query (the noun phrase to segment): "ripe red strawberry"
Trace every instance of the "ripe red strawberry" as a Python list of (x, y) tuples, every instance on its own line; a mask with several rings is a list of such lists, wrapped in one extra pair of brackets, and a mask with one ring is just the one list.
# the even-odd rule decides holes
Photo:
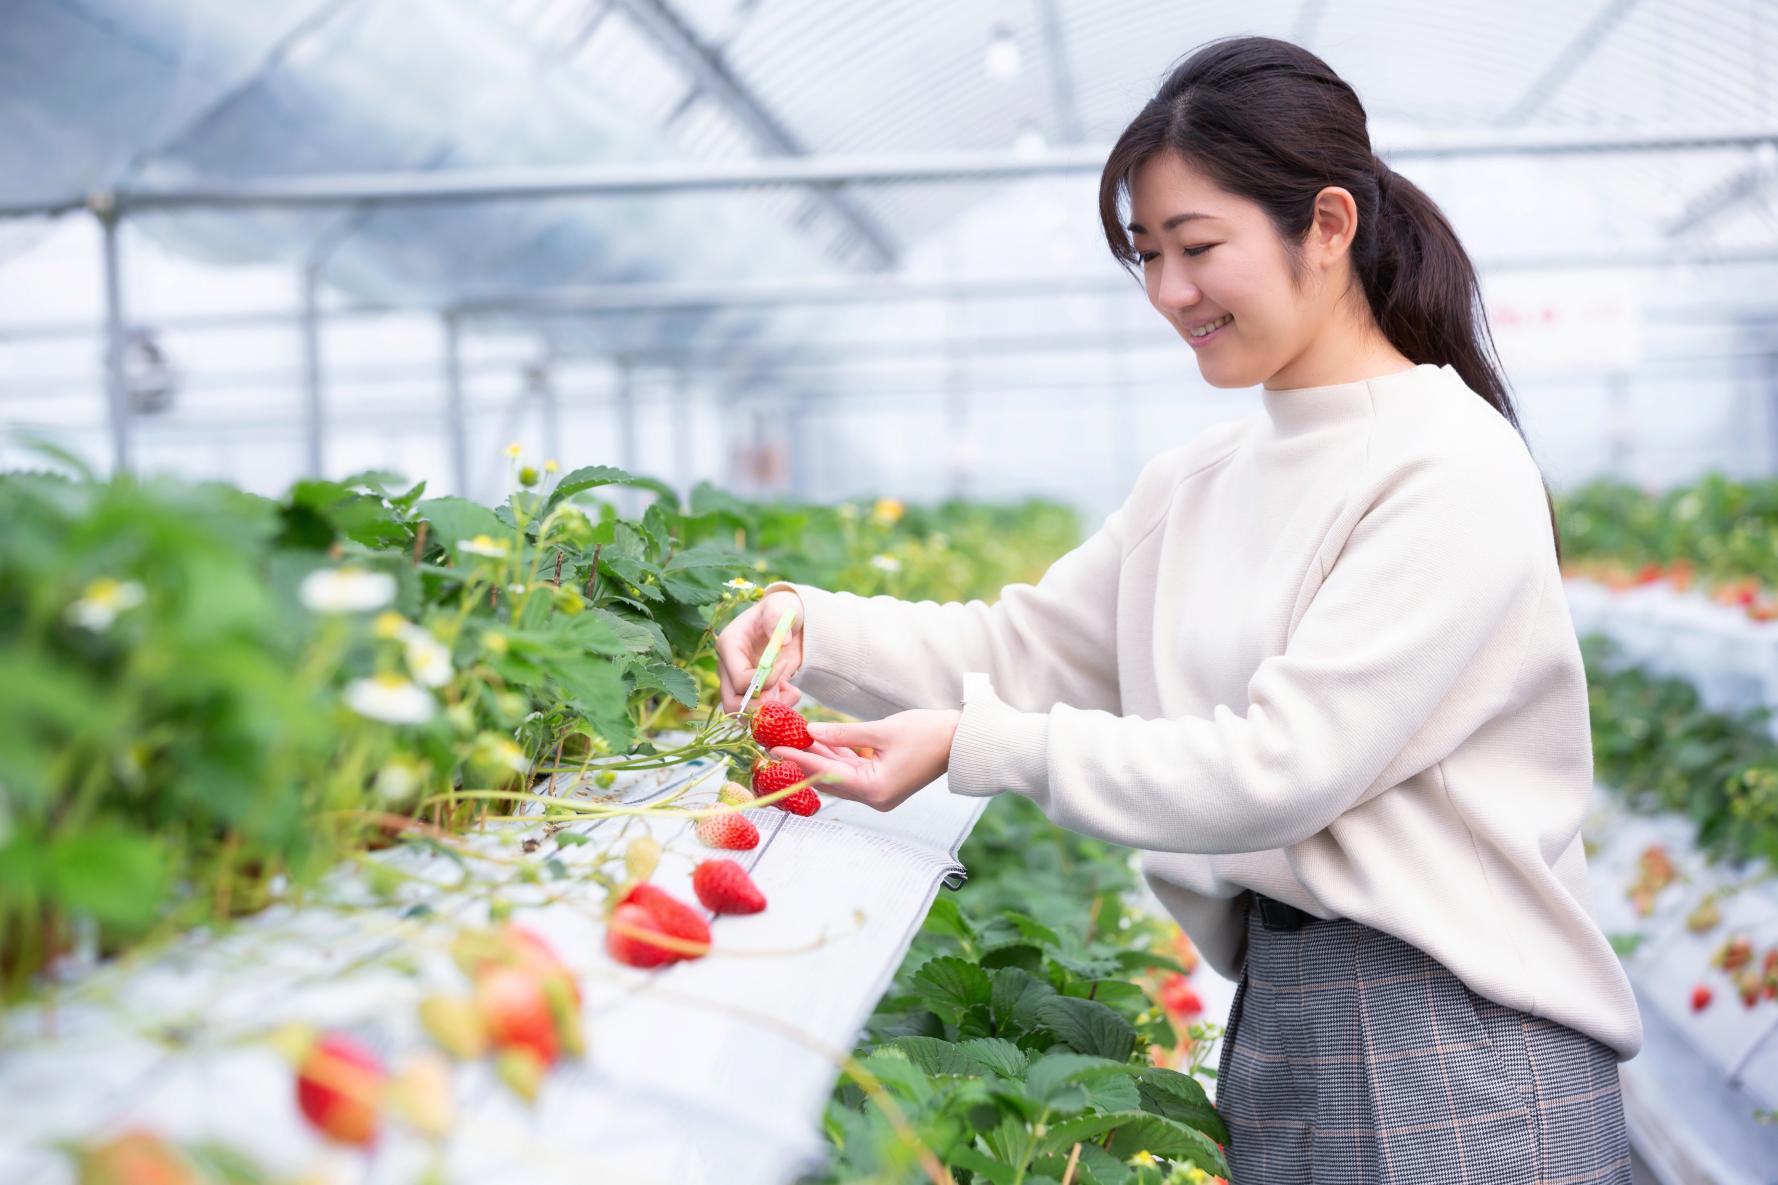
[(813, 815), (820, 809), (821, 801), (816, 791), (811, 787), (804, 787), (773, 804), (780, 809), (805, 817)]
[(758, 830), (753, 823), (741, 814), (728, 814), (707, 816), (698, 820), (695, 826), (696, 835), (706, 845), (715, 848), (733, 850), (747, 850), (756, 847), (760, 838)]
[(378, 1057), (365, 1046), (345, 1034), (329, 1033), (317, 1038), (302, 1061), (296, 1083), (297, 1103), (303, 1115), (320, 1133), (337, 1142), (364, 1146), (376, 1141), (379, 1115), (387, 1075)]
[(613, 912), (606, 936), (606, 950), (614, 960), (632, 967), (653, 968), (673, 962), (679, 957), (677, 953), (638, 934), (626, 933), (619, 929), (619, 925), (645, 933), (665, 934), (665, 930), (649, 911), (637, 904), (619, 904)]
[(1690, 1006), (1694, 1013), (1703, 1011), (1711, 1003), (1713, 996), (1712, 990), (1708, 985), (1700, 984), (1693, 988), (1690, 1000)]
[(477, 977), (476, 1000), (492, 1041), (497, 1047), (530, 1049), (545, 1065), (554, 1063), (561, 1048), (555, 1021), (543, 981), (520, 968), (496, 966)]
[[(798, 763), (790, 759), (762, 761), (754, 767), (752, 778), (754, 789), (761, 797), (784, 789), (808, 776)], [(805, 787), (777, 801), (772, 805), (802, 816), (814, 815), (820, 808), (820, 799), (812, 787)]]
[(1168, 1013), (1181, 1018), (1187, 1018), (1201, 1014), (1203, 1010), (1201, 998), (1184, 975), (1176, 972), (1168, 976), (1162, 983), (1160, 994), (1162, 1005)]
[(774, 701), (764, 701), (756, 708), (752, 723), (751, 736), (763, 748), (786, 747), (805, 750), (812, 747), (813, 740), (804, 718), (788, 705)]
[(582, 1001), (581, 990), (577, 979), (561, 960), (551, 945), (535, 931), (516, 923), (506, 922), (498, 932), (509, 944), (519, 967), (542, 981), (560, 981), (577, 1007)]
[(715, 913), (747, 914), (760, 912), (766, 905), (765, 899), (740, 865), (731, 859), (720, 858), (703, 861), (697, 865), (692, 874), (693, 889), (700, 901)]
[(710, 940), (710, 930), (707, 922), (690, 906), (651, 883), (644, 882), (631, 887), (620, 903), (640, 905), (657, 924), (658, 932), (687, 943), (695, 944), (700, 948), (690, 953), (675, 948), (668, 951), (674, 959), (699, 957), (707, 951)]
[(756, 794), (761, 797), (789, 787), (807, 776), (802, 767), (794, 759), (773, 760), (767, 759), (755, 764), (752, 773), (752, 786)]

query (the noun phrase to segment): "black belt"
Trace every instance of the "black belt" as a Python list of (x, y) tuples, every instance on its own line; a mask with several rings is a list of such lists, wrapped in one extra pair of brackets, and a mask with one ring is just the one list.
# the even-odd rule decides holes
[(1290, 905), (1257, 893), (1252, 893), (1251, 907), (1257, 911), (1263, 923), (1269, 928), (1287, 930), (1297, 930), (1324, 920), (1314, 915)]

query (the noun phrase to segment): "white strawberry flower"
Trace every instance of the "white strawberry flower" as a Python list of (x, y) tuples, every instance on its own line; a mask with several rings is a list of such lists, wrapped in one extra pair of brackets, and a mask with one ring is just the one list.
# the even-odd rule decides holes
[(872, 557), (869, 562), (872, 567), (885, 573), (892, 574), (900, 572), (902, 568), (901, 561), (895, 557), (885, 554), (879, 554)]
[(102, 632), (111, 626), (119, 614), (140, 605), (145, 597), (145, 590), (139, 582), (121, 581), (108, 577), (103, 577), (90, 582), (81, 597), (69, 605), (66, 614), (71, 624), (96, 632)]
[(457, 546), (460, 551), (473, 555), (492, 558), (504, 558), (508, 552), (508, 546), (504, 541), (496, 540), (486, 534), (480, 534), (467, 541), (460, 541)]
[(410, 626), (400, 634), (404, 644), (407, 665), (415, 680), (424, 687), (435, 688), (443, 686), (451, 680), (453, 669), (450, 649), (420, 626)]
[(757, 587), (753, 582), (740, 578), (734, 578), (725, 582), (723, 586), (738, 593), (745, 593), (750, 592)]
[(299, 592), (301, 602), (312, 612), (324, 614), (340, 614), (362, 612), (381, 608), (393, 601), (396, 591), (396, 580), (391, 574), (350, 567), (315, 570), (303, 579)]
[(348, 707), (367, 718), (393, 724), (421, 724), (431, 719), (436, 710), (436, 702), (430, 692), (397, 674), (384, 673), (372, 677), (355, 680), (346, 687), (343, 697)]

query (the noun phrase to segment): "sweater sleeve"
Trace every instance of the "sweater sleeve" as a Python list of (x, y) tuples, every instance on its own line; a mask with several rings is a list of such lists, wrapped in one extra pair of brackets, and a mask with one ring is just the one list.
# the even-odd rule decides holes
[(826, 705), (870, 719), (910, 708), (956, 707), (964, 671), (989, 672), (1013, 707), (1036, 711), (1060, 702), (1110, 710), (1119, 708), (1115, 637), (1115, 610), (1129, 502), (1085, 541), (1053, 563), (1036, 584), (1017, 583), (1004, 588), (996, 604), (906, 601), (887, 596), (866, 597), (781, 581), (765, 589), (790, 588), (799, 593), (804, 607), (803, 664), (794, 681)]
[(1249, 679), (1244, 713), (1218, 704), (1208, 718), (1143, 719), (1059, 704), (1041, 713), (1018, 710), (1008, 699), (978, 688), (964, 708), (947, 769), (950, 791), (978, 797), (1010, 791), (1026, 795), (1064, 827), (1143, 849), (1208, 854), (1260, 851), (1290, 846), (1321, 831), (1343, 812), (1442, 760), (1508, 702), (1516, 679), (1538, 601), (1555, 566), (1546, 503), (1528, 454), (1509, 463), (1495, 449), (1400, 464), (1367, 486), (1362, 510), (1338, 549), (1281, 654), (1263, 660)]

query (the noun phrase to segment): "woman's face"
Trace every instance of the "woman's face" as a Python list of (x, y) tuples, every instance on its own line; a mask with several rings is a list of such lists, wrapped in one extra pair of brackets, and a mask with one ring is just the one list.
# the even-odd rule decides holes
[[(1303, 352), (1324, 316), (1317, 299), (1296, 289), (1284, 241), (1259, 205), (1218, 188), (1175, 153), (1162, 151), (1141, 164), (1131, 178), (1131, 235), (1140, 259), (1149, 300), (1193, 349), (1205, 381), (1221, 389), (1262, 384)], [(1206, 336), (1194, 333), (1214, 326)]]

